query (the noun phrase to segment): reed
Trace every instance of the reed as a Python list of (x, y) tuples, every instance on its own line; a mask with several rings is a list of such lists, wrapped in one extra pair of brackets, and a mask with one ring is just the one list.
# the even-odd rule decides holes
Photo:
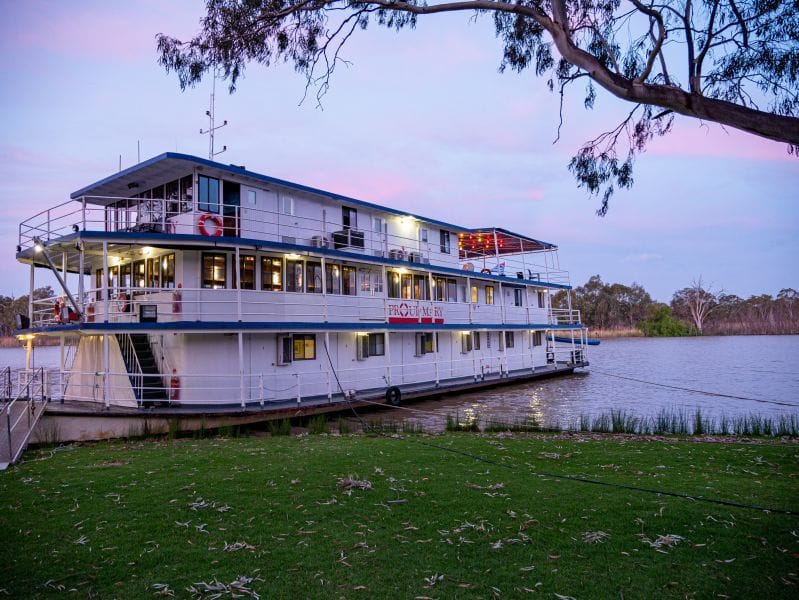
[(623, 433), (643, 435), (676, 435), (680, 436), (729, 435), (752, 437), (799, 437), (799, 415), (793, 414), (774, 417), (753, 413), (731, 417), (722, 413), (716, 418), (707, 417), (698, 407), (691, 415), (682, 409), (661, 409), (656, 415), (649, 417), (639, 417), (623, 409), (614, 409), (607, 413), (592, 415), (581, 414), (572, 430), (583, 432), (606, 433)]
[(313, 435), (324, 434), (329, 433), (329, 430), (327, 418), (323, 415), (318, 415), (309, 419), (308, 424), (308, 432)]

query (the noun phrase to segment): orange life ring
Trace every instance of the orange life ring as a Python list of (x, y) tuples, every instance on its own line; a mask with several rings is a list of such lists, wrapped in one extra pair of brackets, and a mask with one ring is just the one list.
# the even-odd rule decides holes
[(491, 274), (491, 270), (487, 268), (483, 268), (482, 270), (481, 268), (481, 274)]
[[(217, 215), (209, 213), (203, 213), (198, 220), (198, 229), (203, 236), (216, 237), (223, 235), (223, 220)], [(211, 234), (206, 227), (206, 221), (211, 220), (214, 224), (215, 228)]]

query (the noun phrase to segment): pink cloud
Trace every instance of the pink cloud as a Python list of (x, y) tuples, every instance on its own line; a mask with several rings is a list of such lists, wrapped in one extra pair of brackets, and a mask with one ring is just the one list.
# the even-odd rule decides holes
[[(189, 36), (192, 31), (186, 25), (195, 26), (198, 20), (185, 16), (196, 13), (199, 18), (201, 8), (185, 8), (180, 15), (180, 4), (147, 2), (128, 7), (124, 4), (76, 6), (72, 4), (56, 4), (45, 2), (27, 2), (14, 9), (8, 16), (9, 20), (3, 28), (6, 39), (3, 45), (28, 50), (41, 50), (54, 53), (61, 57), (73, 57), (108, 60), (134, 61), (155, 56), (155, 35), (161, 31), (172, 34), (182, 33)], [(41, 18), (44, 13), (48, 18)]]

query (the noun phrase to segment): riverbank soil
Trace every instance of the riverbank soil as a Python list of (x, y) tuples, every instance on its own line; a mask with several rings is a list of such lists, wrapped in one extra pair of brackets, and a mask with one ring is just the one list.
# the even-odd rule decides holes
[(464, 434), (439, 435), (224, 438), (110, 443), (28, 452), (22, 464), (0, 474), (0, 596), (40, 598), (71, 591), (82, 597), (210, 597), (215, 593), (268, 598), (481, 598), (524, 597), (625, 598), (744, 597), (795, 598), (799, 577), (799, 515), (784, 512), (799, 511), (799, 445), (794, 443), (724, 444), (610, 438), (497, 436)]

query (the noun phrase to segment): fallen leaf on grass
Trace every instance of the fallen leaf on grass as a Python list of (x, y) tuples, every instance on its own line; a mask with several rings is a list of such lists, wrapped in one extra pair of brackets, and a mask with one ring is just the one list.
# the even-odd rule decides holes
[(349, 475), (345, 478), (340, 478), (337, 482), (338, 487), (344, 491), (347, 495), (351, 495), (353, 490), (357, 489), (362, 490), (368, 490), (372, 489), (372, 484), (367, 480), (360, 480), (355, 478), (351, 475)]
[(230, 544), (224, 541), (224, 551), (233, 552), (245, 549), (248, 550), (255, 550), (255, 547), (245, 542), (241, 541)]
[(593, 544), (602, 543), (608, 538), (609, 538), (609, 534), (602, 531), (596, 531), (592, 532), (583, 532), (583, 541), (587, 543)]
[(211, 583), (203, 582), (194, 583), (192, 586), (185, 588), (194, 598), (199, 599), (207, 598), (215, 600), (224, 596), (237, 597), (248, 596), (258, 600), (260, 597), (258, 593), (248, 587), (253, 581), (264, 581), (258, 577), (250, 577), (240, 576), (229, 584), (225, 584), (215, 579)]
[(151, 586), (156, 590), (155, 595), (161, 596), (165, 596), (174, 597), (175, 595), (174, 591), (170, 588), (168, 584), (155, 583)]

